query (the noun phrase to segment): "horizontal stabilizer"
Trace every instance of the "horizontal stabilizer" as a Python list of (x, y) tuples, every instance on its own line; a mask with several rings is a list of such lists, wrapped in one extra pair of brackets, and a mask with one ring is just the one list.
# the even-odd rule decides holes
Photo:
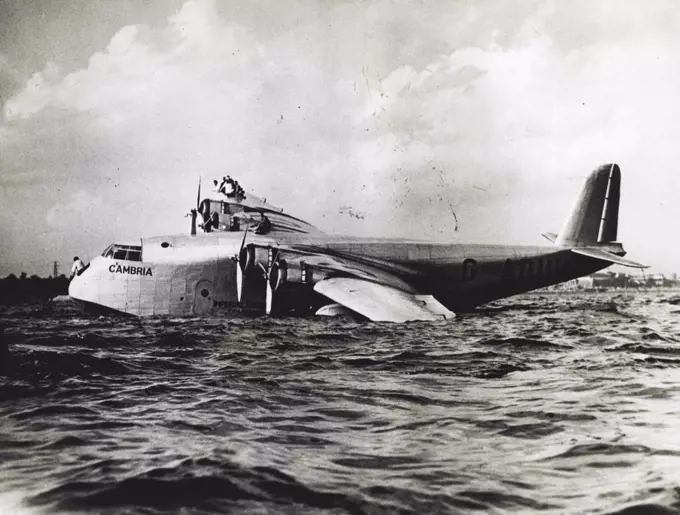
[(576, 248), (571, 250), (572, 252), (596, 259), (609, 262), (613, 264), (636, 268), (649, 268), (649, 266), (638, 263), (624, 258), (602, 249), (592, 248)]
[(325, 279), (315, 284), (314, 290), (334, 301), (374, 321), (402, 322), (417, 320), (431, 321), (454, 318), (455, 314), (450, 311), (430, 295), (417, 295), (401, 291), (392, 287), (360, 279), (346, 277)]
[(547, 233), (543, 233), (542, 236), (547, 239), (551, 242), (554, 243), (557, 239), (558, 235), (555, 233), (549, 232), (545, 232)]

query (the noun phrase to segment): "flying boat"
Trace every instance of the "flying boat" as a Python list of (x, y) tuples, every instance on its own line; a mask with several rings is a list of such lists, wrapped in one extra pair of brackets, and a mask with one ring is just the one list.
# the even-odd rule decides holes
[(612, 265), (640, 268), (647, 266), (626, 259), (624, 247), (617, 240), (621, 174), (617, 164), (606, 164), (595, 169), (587, 178), (560, 233), (544, 233), (551, 245), (524, 246), (356, 237), (329, 234), (249, 193), (230, 195), (214, 193), (202, 198), (198, 195), (196, 208), (191, 211), (191, 233), (143, 238), (138, 245), (110, 245), (70, 282), (69, 294), (83, 309), (146, 316), (160, 315), (189, 316), (215, 315), (222, 309), (235, 308), (280, 315), (352, 315), (375, 321), (399, 322), (449, 319), (488, 302), (589, 275)]

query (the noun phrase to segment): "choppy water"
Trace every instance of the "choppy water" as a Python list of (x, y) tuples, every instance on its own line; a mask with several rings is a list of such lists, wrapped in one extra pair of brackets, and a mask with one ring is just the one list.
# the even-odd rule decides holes
[(87, 318), (69, 311), (5, 311), (1, 319), (11, 354), (0, 358), (0, 513), (420, 513), (676, 513), (680, 508), (680, 297), (671, 293), (621, 294), (526, 296), (507, 300), (449, 322), (396, 325), (337, 320), (240, 318), (184, 319)]

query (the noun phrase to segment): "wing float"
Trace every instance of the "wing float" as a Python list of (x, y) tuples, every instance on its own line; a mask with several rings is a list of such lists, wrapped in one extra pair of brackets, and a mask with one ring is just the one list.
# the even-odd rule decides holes
[(421, 295), (405, 292), (389, 286), (351, 277), (326, 278), (314, 285), (314, 290), (334, 301), (374, 321), (404, 322), (417, 320), (430, 321), (454, 318), (455, 314), (448, 310), (431, 295)]

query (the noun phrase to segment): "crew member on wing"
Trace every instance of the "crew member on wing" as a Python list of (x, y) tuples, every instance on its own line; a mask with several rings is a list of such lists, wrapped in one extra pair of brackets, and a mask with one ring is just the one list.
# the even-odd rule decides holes
[(271, 228), (271, 223), (268, 217), (262, 214), (261, 213), (262, 219), (255, 228), (254, 231), (257, 234), (266, 234)]
[(236, 186), (236, 190), (235, 195), (236, 199), (240, 201), (244, 199), (245, 199), (245, 193), (243, 189), (240, 185), (237, 184)]
[(245, 199), (245, 193), (243, 189), (237, 181), (233, 180), (232, 181), (232, 191), (228, 194), (226, 195), (230, 198), (234, 198), (238, 201)]
[(220, 192), (220, 187), (217, 180), (213, 180), (213, 192), (218, 193)]
[(230, 191), (226, 192), (226, 196), (230, 198), (233, 198), (235, 193), (238, 182), (233, 179), (230, 177), (228, 177), (228, 183), (230, 187)]
[(221, 183), (220, 183), (218, 188), (218, 192), (226, 195), (227, 194), (226, 187), (227, 185), (231, 179), (227, 176), (228, 177), (223, 177)]

